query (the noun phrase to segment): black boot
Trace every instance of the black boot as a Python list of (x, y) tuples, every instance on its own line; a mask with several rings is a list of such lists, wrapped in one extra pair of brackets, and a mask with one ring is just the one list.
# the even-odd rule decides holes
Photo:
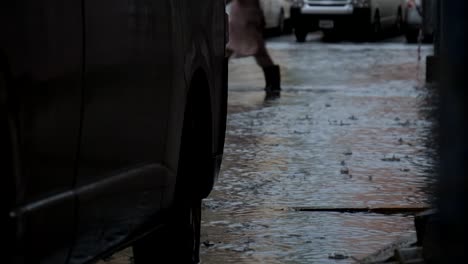
[(280, 85), (281, 81), (280, 69), (278, 65), (271, 65), (273, 66), (264, 67), (262, 68), (264, 73), (266, 85), (265, 90), (268, 98), (269, 97), (279, 97), (281, 89)]

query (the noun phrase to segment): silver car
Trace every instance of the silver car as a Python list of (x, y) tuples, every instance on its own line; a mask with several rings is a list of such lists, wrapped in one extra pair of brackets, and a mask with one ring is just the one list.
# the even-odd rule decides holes
[(381, 32), (384, 29), (394, 27), (400, 29), (403, 22), (403, 0), (294, 0), (291, 14), (297, 42), (301, 42), (305, 41), (306, 36), (309, 31), (317, 28), (323, 31), (325, 35), (348, 32), (358, 33), (363, 33), (367, 35), (374, 36)]
[(261, 0), (259, 1), (265, 17), (265, 29), (276, 29), (279, 33), (283, 33), (287, 29), (290, 16), (290, 0)]

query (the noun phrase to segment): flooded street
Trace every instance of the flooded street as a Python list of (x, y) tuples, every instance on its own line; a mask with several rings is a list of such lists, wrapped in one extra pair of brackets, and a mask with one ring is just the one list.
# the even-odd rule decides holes
[[(433, 52), (430, 44), (420, 48), (421, 61), (418, 61), (418, 46), (405, 44), (402, 37), (386, 39), (378, 43), (322, 43), (319, 34), (311, 34), (309, 41), (303, 44), (296, 44), (292, 36), (276, 37), (268, 40), (268, 47), (273, 57), (281, 67), (283, 83), (281, 99), (265, 102), (263, 74), (252, 58), (233, 59), (229, 66), (229, 109), (225, 154), (219, 179), (211, 195), (202, 202), (201, 260), (205, 264), (238, 263), (353, 263), (399, 239), (415, 233), (413, 219), (414, 213), (430, 206), (436, 174), (435, 169), (436, 152), (432, 135), (434, 103), (429, 88), (424, 86), (425, 57)], [(126, 249), (104, 262), (110, 264), (133, 264), (131, 249)]]
[[(406, 45), (402, 38), (384, 40), (388, 43), (324, 43), (319, 40), (319, 35), (313, 34), (308, 42), (296, 45), (292, 36), (277, 37), (269, 40), (268, 47), (273, 58), (281, 66), (283, 83), (282, 97), (274, 101), (264, 101), (262, 72), (251, 58), (231, 60), (229, 68), (229, 109), (225, 156), (219, 180), (212, 193), (203, 203), (201, 263), (352, 263), (403, 236), (414, 233), (413, 215), (403, 213), (384, 214), (360, 212), (343, 213), (336, 209), (394, 208), (415, 209), (428, 207), (431, 201), (431, 186), (435, 179), (435, 151), (431, 137), (432, 120), (430, 114), (433, 107), (424, 84), (425, 56), (432, 53), (432, 46), (422, 46), (421, 51), (422, 60), (418, 62), (418, 45)], [(338, 260), (329, 258), (336, 251), (348, 258)], [(314, 209), (330, 210), (319, 212)]]

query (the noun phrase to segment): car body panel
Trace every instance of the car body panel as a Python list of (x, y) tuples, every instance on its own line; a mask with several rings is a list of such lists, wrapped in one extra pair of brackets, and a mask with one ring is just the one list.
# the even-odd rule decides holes
[(10, 121), (8, 125), (12, 148), (9, 154), (13, 156), (15, 167), (11, 175), (4, 175), (5, 178), (14, 178), (13, 197), (6, 198), (12, 200), (9, 210), (14, 223), (15, 237), (10, 243), (29, 253), (25, 255), (19, 252), (17, 256), (29, 261), (40, 259), (48, 259), (54, 262), (64, 262), (71, 247), (75, 224), (75, 200), (72, 192), (75, 179), (81, 114), (80, 110), (82, 99), (83, 37), (81, 0), (69, 0), (66, 4), (58, 0), (20, 0), (16, 1), (2, 1), (0, 5), (0, 31), (3, 38), (0, 42), (1, 64), (7, 68), (7, 109)]
[(202, 72), (210, 87), (203, 87), (209, 96), (207, 100), (211, 124), (212, 174), (196, 175), (206, 186), (197, 190), (207, 197), (218, 174), (223, 152), (227, 106), (227, 72), (225, 56), (225, 5), (223, 1), (155, 0), (72, 0), (66, 3), (55, 0), (20, 0), (0, 4), (0, 31), (2, 35), (0, 46), (0, 66), (7, 65), (9, 75), (7, 104), (12, 106), (13, 126), (7, 125), (14, 142), (10, 155), (14, 157), (19, 152), (17, 165), (9, 177), (14, 179), (13, 204), (9, 211), (15, 230), (12, 235), (17, 242), (17, 248), (11, 254), (16, 260), (28, 255), (28, 260), (48, 263), (86, 263), (116, 250), (158, 227), (165, 208), (171, 207), (173, 203), (185, 109), (191, 81), (195, 72)]
[[(362, 24), (361, 22), (365, 21), (369, 24), (373, 23), (375, 15), (378, 11), (380, 17), (380, 21), (383, 27), (388, 27), (394, 25), (397, 21), (399, 9), (402, 7), (402, 0), (369, 0), (368, 4), (364, 5), (357, 5), (351, 0), (304, 0), (304, 5), (301, 7), (299, 12), (292, 12), (308, 18), (306, 19), (299, 19), (295, 21), (299, 21), (318, 24), (317, 20), (325, 17), (330, 20), (335, 19), (346, 24)], [(368, 9), (370, 12), (363, 11), (363, 9)], [(366, 17), (361, 17), (364, 13)]]
[(140, 225), (147, 220), (148, 214), (156, 212), (160, 207), (162, 191), (167, 175), (160, 170), (148, 169), (148, 166), (163, 166), (165, 142), (169, 103), (170, 89), (158, 89), (158, 87), (171, 87), (171, 79), (166, 77), (172, 73), (171, 42), (170, 25), (166, 15), (169, 9), (169, 1), (150, 1), (104, 0), (100, 1), (84, 0), (86, 22), (84, 92), (83, 115), (78, 175), (76, 188), (79, 202), (77, 238), (71, 258), (72, 263), (80, 263), (127, 237)]

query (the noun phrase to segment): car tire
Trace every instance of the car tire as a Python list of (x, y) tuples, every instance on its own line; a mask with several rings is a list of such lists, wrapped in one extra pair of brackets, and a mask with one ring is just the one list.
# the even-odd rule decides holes
[(133, 246), (134, 264), (170, 263), (199, 263), (200, 232), (201, 222), (201, 200), (189, 203), (177, 204), (166, 226), (137, 241)]
[(277, 35), (280, 35), (284, 33), (285, 31), (285, 18), (284, 11), (282, 8), (278, 17), (278, 24), (276, 29)]
[(294, 33), (296, 38), (296, 42), (301, 43), (303, 43), (307, 40), (306, 39), (308, 33), (305, 29), (300, 27), (296, 27), (294, 30)]
[(211, 155), (211, 119), (206, 117), (211, 116), (211, 111), (206, 107), (210, 105), (209, 96), (209, 91), (200, 88), (199, 86), (208, 86), (206, 79), (203, 74), (195, 73), (189, 93), (185, 111), (180, 151), (174, 202), (169, 214), (169, 218), (165, 221), (161, 229), (137, 242), (133, 246), (135, 264), (146, 264), (158, 262), (165, 263), (199, 263), (201, 215), (201, 201), (206, 192), (206, 185), (210, 185), (205, 180), (212, 170)]
[(382, 32), (382, 28), (380, 14), (378, 10), (377, 10), (374, 16), (374, 20), (371, 24), (371, 28), (370, 37), (371, 41), (377, 41), (380, 39)]
[(406, 29), (405, 34), (405, 36), (407, 43), (413, 44), (418, 42), (419, 32), (419, 30), (417, 29)]
[(283, 33), (286, 34), (291, 34), (292, 32), (292, 23), (291, 19), (285, 19), (284, 24), (284, 29)]
[(395, 22), (395, 32), (398, 34), (402, 34), (403, 32), (403, 22), (404, 24), (403, 16), (401, 8), (399, 8), (397, 12), (397, 18)]
[(428, 44), (430, 44), (434, 42), (434, 38), (433, 34), (429, 33), (425, 33), (427, 34), (424, 34), (423, 41), (423, 43)]

